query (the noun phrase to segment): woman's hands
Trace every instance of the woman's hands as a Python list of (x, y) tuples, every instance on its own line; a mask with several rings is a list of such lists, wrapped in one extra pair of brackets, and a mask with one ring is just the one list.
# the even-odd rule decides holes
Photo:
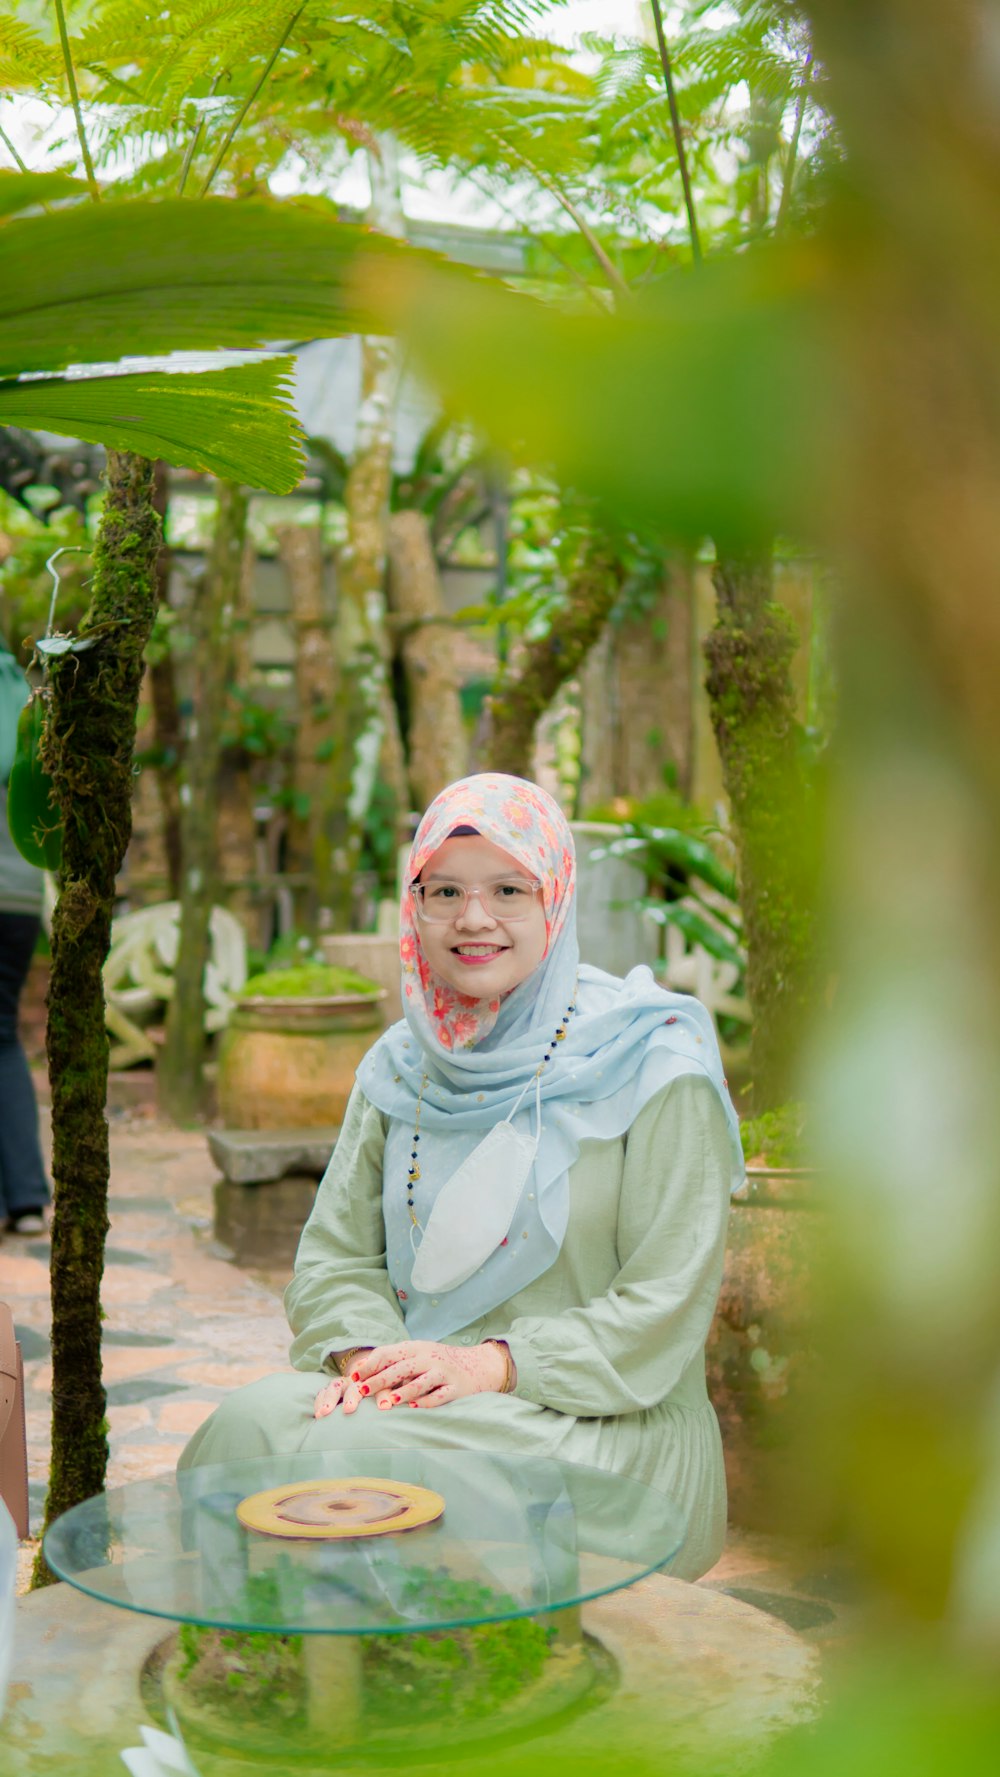
[(314, 1401), (314, 1418), (325, 1417), (340, 1404), (347, 1413), (355, 1412), (362, 1398), (360, 1387), (348, 1377), (335, 1377), (319, 1391)]
[(382, 1411), (396, 1406), (433, 1407), (479, 1392), (501, 1392), (507, 1375), (507, 1359), (503, 1350), (492, 1342), (469, 1348), (422, 1341), (411, 1341), (372, 1349), (359, 1354), (351, 1365), (348, 1377), (332, 1379), (316, 1396), (314, 1417), (324, 1417), (340, 1404), (345, 1412), (354, 1412), (362, 1399), (371, 1396)]

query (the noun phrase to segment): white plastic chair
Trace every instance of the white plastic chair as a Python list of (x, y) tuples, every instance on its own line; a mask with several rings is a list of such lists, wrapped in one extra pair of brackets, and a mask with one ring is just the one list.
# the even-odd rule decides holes
[(120, 1755), (132, 1777), (199, 1777), (196, 1767), (192, 1764), (180, 1739), (155, 1728), (143, 1726), (139, 1730), (143, 1740), (143, 1747), (129, 1748)]
[[(107, 1028), (113, 1040), (109, 1060), (113, 1069), (156, 1058), (156, 1046), (140, 1021), (172, 998), (174, 989), (173, 974), (179, 947), (179, 902), (173, 901), (138, 909), (113, 921), (110, 950), (103, 969)], [(217, 905), (210, 915), (210, 953), (205, 972), (206, 1029), (214, 1033), (226, 1025), (237, 995), (247, 980), (246, 937), (238, 918)]]

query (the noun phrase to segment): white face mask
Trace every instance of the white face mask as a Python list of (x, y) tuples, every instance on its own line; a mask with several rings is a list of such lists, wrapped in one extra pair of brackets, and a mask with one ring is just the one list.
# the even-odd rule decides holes
[(412, 1285), (424, 1294), (453, 1290), (468, 1280), (495, 1251), (507, 1235), (535, 1159), (541, 1135), (541, 1076), (536, 1079), (536, 1128), (533, 1136), (515, 1131), (511, 1120), (519, 1107), (520, 1099), (508, 1118), (494, 1126), (441, 1189), (426, 1224), (412, 1270)]

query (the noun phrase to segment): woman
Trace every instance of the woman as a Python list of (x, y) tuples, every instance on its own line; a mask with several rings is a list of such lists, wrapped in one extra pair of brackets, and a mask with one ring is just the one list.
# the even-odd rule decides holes
[(725, 1486), (719, 1430), (705, 1387), (704, 1348), (720, 1284), (730, 1187), (741, 1172), (738, 1135), (710, 1019), (697, 1001), (660, 990), (644, 966), (620, 980), (578, 962), (573, 839), (557, 804), (533, 783), (488, 772), (450, 785), (427, 809), (412, 845), (402, 903), (403, 1020), (390, 1028), (362, 1061), (336, 1149), (301, 1241), (285, 1304), (294, 1336), (291, 1359), (300, 1377), (272, 1376), (233, 1395), (192, 1439), (180, 1466), (311, 1448), (460, 1448), (549, 1457), (623, 1472), (667, 1494), (688, 1518), (685, 1543), (670, 1571), (694, 1579), (716, 1562), (725, 1536)]

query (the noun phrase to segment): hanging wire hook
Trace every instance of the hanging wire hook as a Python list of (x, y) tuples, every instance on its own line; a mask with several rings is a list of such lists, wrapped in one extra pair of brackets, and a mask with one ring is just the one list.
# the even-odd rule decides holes
[(62, 554), (76, 552), (91, 554), (87, 546), (62, 546), (49, 557), (46, 566), (52, 577), (53, 587), (45, 636), (35, 643), (35, 652), (42, 657), (44, 669), (47, 677), (49, 658), (71, 653), (78, 654), (93, 648), (96, 644), (97, 637), (87, 637), (77, 640), (67, 637), (53, 636), (52, 632), (60, 583), (58, 573), (54, 565)]
[(52, 577), (53, 586), (46, 631), (46, 639), (51, 636), (60, 584), (59, 576), (54, 564), (62, 554), (76, 552), (91, 554), (90, 549), (86, 546), (62, 546), (49, 557), (45, 564), (46, 568)]
[(52, 576), (52, 600), (48, 609), (48, 626), (46, 626), (46, 638), (52, 634), (52, 627), (55, 620), (55, 602), (59, 597), (59, 573), (52, 563), (59, 562), (59, 554), (92, 554), (84, 544), (64, 544), (61, 549), (57, 549), (44, 564)]

